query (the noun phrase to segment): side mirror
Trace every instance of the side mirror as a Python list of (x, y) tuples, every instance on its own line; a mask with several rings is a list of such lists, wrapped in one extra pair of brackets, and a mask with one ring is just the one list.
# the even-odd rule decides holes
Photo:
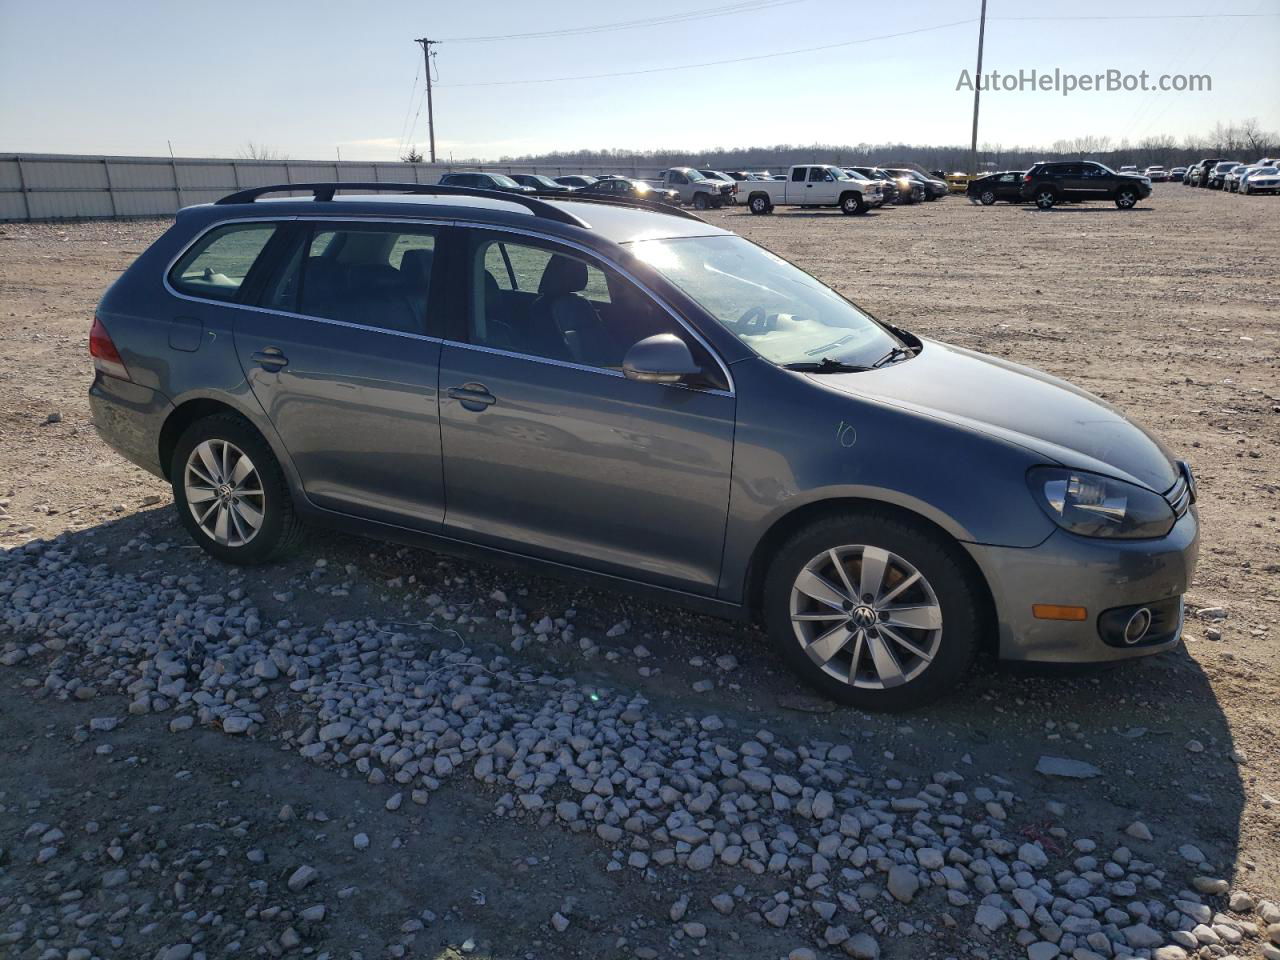
[(662, 333), (643, 339), (629, 348), (623, 360), (623, 373), (629, 379), (645, 382), (664, 383), (676, 383), (685, 377), (701, 373), (701, 368), (696, 364), (686, 343), (678, 336), (668, 333)]

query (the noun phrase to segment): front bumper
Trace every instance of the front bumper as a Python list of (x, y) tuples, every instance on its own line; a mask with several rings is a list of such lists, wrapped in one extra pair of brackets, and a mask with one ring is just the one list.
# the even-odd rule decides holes
[[(1083, 663), (1116, 660), (1158, 653), (1176, 646), (1181, 636), (1181, 598), (1192, 582), (1199, 546), (1198, 516), (1194, 506), (1178, 521), (1168, 535), (1157, 540), (1112, 541), (1083, 538), (1058, 529), (1036, 548), (1014, 548), (964, 544), (991, 587), (999, 626), (999, 654), (1001, 659), (1044, 662)], [(1174, 615), (1165, 617), (1159, 633), (1131, 646), (1102, 637), (1113, 625), (1119, 609), (1158, 605)], [(1089, 613), (1083, 621), (1037, 619), (1032, 610), (1034, 603), (1085, 607)]]

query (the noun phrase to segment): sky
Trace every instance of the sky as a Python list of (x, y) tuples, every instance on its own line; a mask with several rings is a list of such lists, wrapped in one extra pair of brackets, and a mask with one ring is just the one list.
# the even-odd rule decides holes
[[(434, 100), (438, 157), (494, 159), (555, 149), (700, 149), (788, 143), (872, 143), (961, 144), (970, 141), (972, 88), (957, 89), (964, 71), (974, 73), (980, 0), (922, 0), (904, 5), (798, 0), (660, 0), (612, 5), (563, 0), (463, 2), (224, 0), (214, 5), (133, 0), (0, 0), (0, 151), (146, 155), (243, 156), (250, 141), (299, 159), (396, 159), (410, 142), (427, 153), (421, 50), (414, 37), (438, 38)], [(979, 141), (992, 146), (1050, 146), (1055, 140), (1091, 136), (1136, 142), (1150, 135), (1184, 136), (1248, 118), (1280, 131), (1280, 0), (1168, 0), (1162, 5), (1083, 0), (1071, 6), (988, 0), (984, 72), (1048, 71), (1210, 75), (1213, 89), (1196, 93), (994, 91), (983, 94)], [(679, 16), (685, 20), (542, 38), (479, 41), (466, 38), (550, 31)], [(1163, 18), (1013, 20), (1038, 15)]]

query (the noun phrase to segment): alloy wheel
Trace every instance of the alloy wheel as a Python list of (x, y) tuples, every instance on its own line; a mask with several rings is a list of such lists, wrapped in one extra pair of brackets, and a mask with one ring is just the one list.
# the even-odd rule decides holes
[(795, 637), (808, 657), (828, 675), (846, 684), (863, 689), (886, 689), (910, 683), (928, 668), (938, 653), (942, 638), (942, 610), (934, 590), (920, 571), (904, 558), (885, 549), (868, 545), (847, 545), (829, 549), (811, 559), (796, 576), (790, 596), (790, 617)]
[(188, 457), (183, 476), (184, 492), (188, 507), (201, 531), (217, 544), (232, 547), (241, 547), (253, 540), (262, 527), (265, 517), (265, 494), (257, 468), (242, 450), (230, 442), (219, 439), (209, 439), (198, 444)]

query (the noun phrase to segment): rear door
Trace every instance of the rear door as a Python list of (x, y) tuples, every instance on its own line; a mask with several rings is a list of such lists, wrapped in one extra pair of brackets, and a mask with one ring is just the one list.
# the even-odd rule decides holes
[(438, 308), (435, 249), (446, 227), (417, 223), (298, 221), (274, 276), (265, 283), (255, 307), (240, 310), (235, 326), (235, 345), (249, 386), (280, 436), (299, 475), (305, 495), (318, 506), (346, 514), (427, 530), (441, 526), (444, 505), (438, 410), (439, 340), (427, 335), (427, 312)]
[[(717, 589), (728, 503), (735, 409), (727, 374), (705, 346), (636, 283), (583, 251), (547, 239), (474, 230), (468, 245), (464, 276), (471, 305), (467, 322), (444, 342), (441, 360), (441, 418), (447, 497), (446, 532), (461, 539), (573, 566), (710, 595)], [(679, 385), (638, 382), (622, 375), (622, 357), (632, 344), (658, 332), (682, 337), (707, 374)]]

